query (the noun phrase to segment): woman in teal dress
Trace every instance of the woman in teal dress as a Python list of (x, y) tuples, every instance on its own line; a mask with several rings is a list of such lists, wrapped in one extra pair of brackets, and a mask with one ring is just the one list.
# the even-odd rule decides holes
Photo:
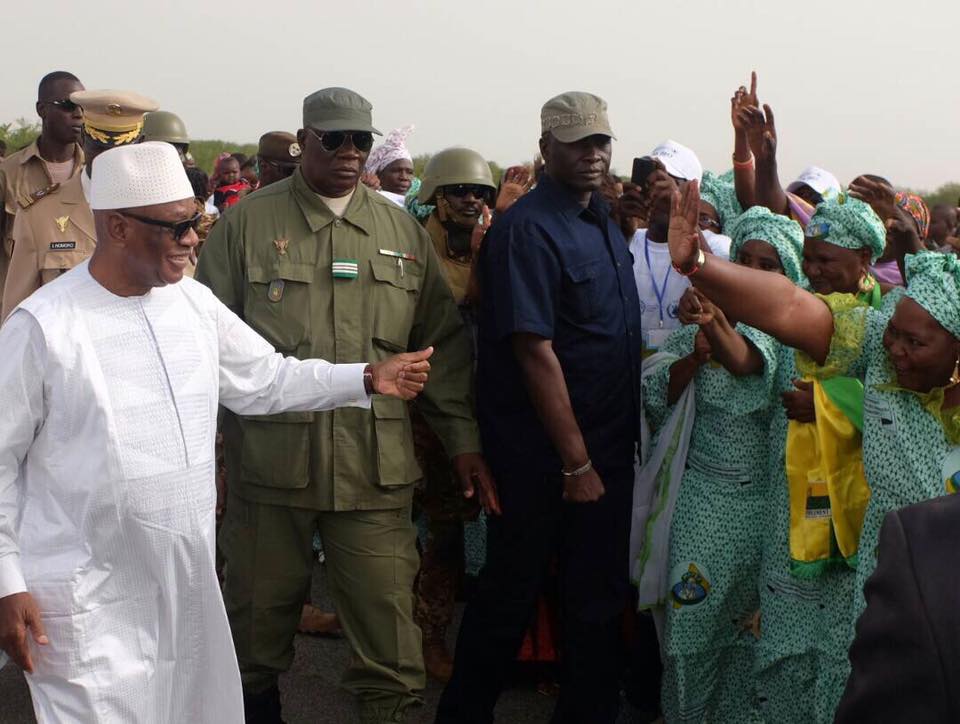
[[(844, 375), (864, 379), (863, 434), (864, 467), (871, 494), (859, 541), (855, 587), (847, 618), (845, 644), (850, 644), (850, 622), (863, 609), (862, 585), (874, 566), (877, 535), (883, 515), (893, 509), (951, 491), (960, 463), (960, 264), (956, 257), (921, 251), (914, 225), (895, 215), (886, 220), (888, 226), (897, 227), (903, 248), (920, 252), (905, 259), (907, 287), (887, 294), (880, 310), (852, 301), (848, 295), (814, 296), (773, 275), (765, 275), (714, 259), (702, 261), (696, 243), (697, 188), (693, 187), (674, 205), (669, 240), (673, 262), (725, 312), (778, 338), (785, 346), (797, 348), (797, 371), (822, 380)], [(812, 219), (806, 234), (829, 234), (851, 215), (867, 216), (862, 202), (841, 196), (833, 223)], [(780, 681), (796, 680), (803, 694), (802, 679), (810, 673), (798, 668)], [(835, 630), (820, 632), (831, 640), (839, 636), (840, 622)], [(841, 511), (833, 508), (829, 513), (836, 522)], [(816, 720), (832, 713), (818, 710)]]
[[(767, 504), (767, 440), (771, 412), (778, 403), (773, 395), (780, 347), (771, 337), (743, 325), (734, 325), (704, 297), (689, 289), (681, 303), (682, 317), (699, 310), (699, 326), (687, 326), (672, 334), (660, 351), (678, 358), (644, 380), (645, 409), (655, 429), (662, 425), (685, 387), (694, 382), (695, 412), (687, 461), (671, 523), (664, 636), (664, 675), (662, 705), (667, 722), (727, 722), (737, 724), (760, 721), (755, 701), (752, 672), (758, 609), (758, 578), (764, 534), (763, 520)], [(802, 231), (797, 223), (755, 206), (731, 225), (731, 259), (746, 266), (780, 273), (795, 283), (801, 280)]]
[[(790, 550), (791, 500), (786, 470), (788, 462), (788, 431), (801, 426), (813, 426), (817, 416), (811, 379), (796, 369), (794, 349), (782, 345), (775, 388), (784, 405), (772, 415), (770, 428), (769, 491), (765, 538), (760, 577), (762, 624), (755, 659), (755, 677), (760, 710), (767, 721), (803, 724), (831, 722), (848, 674), (849, 621), (856, 573), (849, 565), (825, 566), (815, 574), (801, 573)], [(846, 198), (842, 204), (833, 199), (819, 205), (807, 228), (830, 232), (804, 238), (804, 271), (812, 274), (811, 286), (845, 299), (851, 306), (880, 307), (880, 290), (865, 269), (871, 259), (884, 249), (886, 232), (881, 222), (865, 203)], [(859, 378), (837, 376), (821, 383), (827, 399), (848, 415), (857, 430), (862, 427), (863, 385)]]

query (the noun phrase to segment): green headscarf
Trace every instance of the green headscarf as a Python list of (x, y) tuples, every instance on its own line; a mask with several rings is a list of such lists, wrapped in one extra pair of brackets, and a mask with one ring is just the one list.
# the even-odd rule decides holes
[(906, 295), (915, 301), (955, 337), (960, 339), (960, 260), (955, 255), (930, 252), (923, 252), (906, 257), (907, 290)]
[(840, 247), (855, 250), (866, 248), (871, 251), (871, 264), (882, 254), (886, 245), (886, 230), (882, 221), (868, 204), (842, 193), (835, 197), (824, 201), (818, 205), (805, 230), (805, 236), (833, 244)]
[(710, 204), (717, 212), (722, 230), (726, 233), (727, 226), (735, 220), (743, 211), (737, 198), (735, 188), (732, 182), (710, 171), (704, 171), (700, 187), (700, 195), (702, 200)]
[(773, 213), (764, 206), (754, 206), (742, 214), (732, 224), (729, 230), (732, 241), (730, 252), (730, 259), (735, 262), (744, 243), (750, 240), (759, 240), (768, 243), (776, 250), (787, 277), (797, 284), (803, 286), (806, 281), (802, 271), (803, 231), (798, 223), (785, 216)]

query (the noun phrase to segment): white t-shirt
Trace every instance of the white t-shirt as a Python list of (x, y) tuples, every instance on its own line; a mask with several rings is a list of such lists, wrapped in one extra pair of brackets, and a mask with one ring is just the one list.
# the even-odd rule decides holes
[[(634, 275), (642, 312), (641, 325), (644, 337), (645, 352), (655, 352), (672, 332), (682, 326), (678, 318), (679, 300), (690, 284), (687, 278), (677, 273), (672, 267), (668, 245), (651, 241), (647, 243), (647, 229), (637, 229), (629, 244), (629, 248), (633, 256)], [(722, 235), (704, 233), (712, 252), (725, 259), (729, 257), (730, 238)], [(648, 268), (647, 255), (650, 263)]]
[(320, 196), (320, 198), (334, 214), (337, 218), (342, 218), (356, 190), (354, 189), (344, 196), (335, 198)]
[(664, 243), (647, 242), (647, 229), (639, 229), (630, 241), (629, 248), (633, 256), (634, 275), (642, 312), (641, 325), (644, 337), (645, 352), (656, 351), (673, 330), (678, 329), (681, 325), (678, 319), (678, 304), (683, 293), (690, 285), (687, 279), (673, 270), (668, 245)]

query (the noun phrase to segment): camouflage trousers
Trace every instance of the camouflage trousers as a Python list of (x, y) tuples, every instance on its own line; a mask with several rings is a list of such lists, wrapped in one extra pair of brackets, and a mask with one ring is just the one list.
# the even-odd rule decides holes
[(424, 475), (415, 495), (415, 511), (426, 518), (427, 535), (421, 556), (421, 564), (415, 583), (414, 619), (423, 632), (424, 641), (442, 640), (453, 616), (456, 592), (464, 573), (464, 521), (475, 519), (479, 512), (479, 505), (475, 500), (463, 498), (462, 490), (440, 441), (414, 407), (411, 411), (416, 455)]

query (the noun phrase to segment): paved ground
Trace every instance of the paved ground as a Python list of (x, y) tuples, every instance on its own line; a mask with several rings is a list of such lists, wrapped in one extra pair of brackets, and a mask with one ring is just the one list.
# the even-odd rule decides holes
[[(281, 679), (284, 717), (288, 724), (353, 724), (357, 721), (352, 698), (338, 687), (340, 673), (345, 667), (350, 653), (344, 640), (297, 636), (296, 657), (291, 671)], [(532, 724), (549, 721), (554, 703), (554, 697), (538, 693), (533, 686), (509, 690), (502, 696), (497, 709), (497, 721), (506, 724)], [(21, 673), (9, 664), (0, 673), (0, 724), (29, 724), (35, 722), (30, 704), (28, 690)], [(424, 706), (412, 712), (407, 721), (413, 724), (432, 723), (441, 688), (432, 682), (425, 693)], [(324, 602), (322, 569), (318, 566), (314, 584), (315, 601)], [(632, 724), (638, 721), (626, 704), (618, 724)], [(451, 631), (451, 647), (455, 633)], [(458, 606), (458, 616), (463, 608)]]

